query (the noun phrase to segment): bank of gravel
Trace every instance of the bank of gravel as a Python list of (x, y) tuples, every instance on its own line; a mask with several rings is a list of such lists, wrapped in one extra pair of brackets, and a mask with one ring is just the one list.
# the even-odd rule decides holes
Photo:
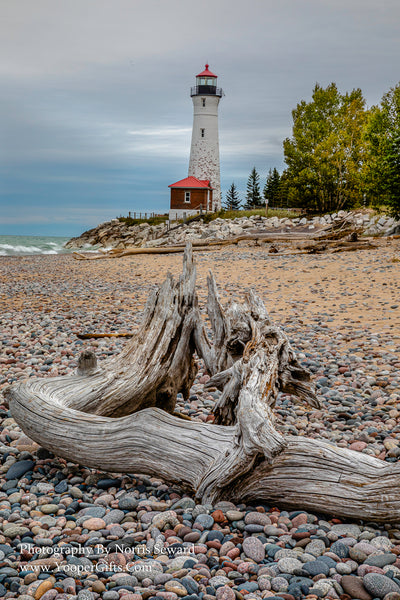
[[(157, 478), (99, 472), (59, 459), (33, 443), (19, 430), (3, 401), (0, 410), (2, 429), (0, 436), (0, 597), (52, 600), (74, 599), (135, 600), (154, 598), (169, 600), (233, 600), (269, 598), (288, 600), (326, 598), (400, 600), (400, 523), (382, 526), (372, 522), (347, 522), (330, 516), (262, 504), (236, 506), (228, 502), (204, 506)], [(291, 396), (280, 396), (277, 408), (277, 425), (282, 432), (327, 440), (394, 464), (400, 457), (400, 287), (396, 240), (372, 250), (333, 256), (272, 256), (259, 247), (196, 254), (200, 301), (205, 300), (205, 275), (211, 266), (219, 283), (223, 299), (240, 299), (245, 287), (252, 287), (264, 300), (276, 322), (285, 329), (302, 363), (312, 371), (322, 406), (320, 411), (295, 403)], [(0, 390), (19, 378), (72, 373), (80, 350), (92, 347), (100, 360), (116, 355), (128, 341), (122, 338), (81, 341), (75, 332), (129, 331), (138, 320), (148, 293), (160, 282), (166, 269), (179, 274), (182, 257), (128, 257), (115, 262), (76, 262), (69, 256), (5, 258), (0, 262), (1, 351)], [(204, 392), (207, 376), (201, 365), (188, 402), (178, 397), (178, 410), (197, 420), (212, 421), (211, 410), (219, 392)]]

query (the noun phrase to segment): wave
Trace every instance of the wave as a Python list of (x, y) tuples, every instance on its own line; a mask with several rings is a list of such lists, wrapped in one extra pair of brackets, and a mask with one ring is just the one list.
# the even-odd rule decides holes
[(52, 238), (28, 236), (0, 236), (0, 256), (13, 256), (36, 255), (52, 255), (70, 253), (71, 251), (63, 246), (69, 238)]

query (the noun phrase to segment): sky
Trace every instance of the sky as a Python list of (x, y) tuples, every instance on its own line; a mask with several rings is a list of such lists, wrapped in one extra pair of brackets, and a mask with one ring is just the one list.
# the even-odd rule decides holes
[(293, 108), (302, 100), (310, 101), (316, 81), (324, 87), (334, 81), (342, 92), (361, 87), (368, 105), (378, 104), (383, 94), (400, 81), (399, 59), (400, 53), (400, 2), (395, 0), (146, 0), (0, 0), (0, 235), (52, 235), (73, 236), (130, 211), (165, 213), (169, 207), (169, 184), (187, 176), (193, 113), (190, 88), (207, 61), (225, 93), (219, 105), (219, 128), (222, 196), (234, 181), (244, 199), (248, 173), (255, 166), (264, 184), (269, 168), (284, 169), (282, 141), (291, 134)]

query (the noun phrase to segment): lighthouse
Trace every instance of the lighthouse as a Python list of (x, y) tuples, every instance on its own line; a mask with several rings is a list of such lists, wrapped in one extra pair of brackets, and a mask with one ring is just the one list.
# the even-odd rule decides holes
[(186, 215), (195, 214), (203, 210), (210, 211), (220, 210), (221, 204), (219, 145), (218, 122), (218, 106), (223, 93), (222, 89), (217, 86), (217, 76), (209, 70), (209, 66), (207, 63), (204, 70), (196, 76), (196, 85), (191, 88), (191, 96), (193, 103), (193, 122), (188, 177), (170, 185), (171, 193), (170, 218), (182, 218), (184, 212)]
[(222, 89), (217, 87), (217, 76), (209, 70), (209, 65), (205, 64), (205, 70), (196, 76), (196, 85), (190, 89), (193, 103), (193, 122), (190, 157), (188, 175), (201, 179), (208, 179), (213, 189), (213, 210), (220, 210), (221, 204), (220, 169), (218, 123), (218, 105), (223, 94)]

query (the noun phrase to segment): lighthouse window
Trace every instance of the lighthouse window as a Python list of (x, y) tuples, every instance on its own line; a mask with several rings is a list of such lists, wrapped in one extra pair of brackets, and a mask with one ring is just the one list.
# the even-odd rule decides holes
[(202, 98), (202, 106), (205, 107), (206, 105), (206, 99), (204, 98)]
[(190, 203), (190, 193), (189, 191), (185, 191), (185, 200), (183, 200), (187, 203)]
[(206, 129), (202, 128), (200, 130), (201, 133), (201, 137), (204, 138), (205, 136), (205, 130)]

